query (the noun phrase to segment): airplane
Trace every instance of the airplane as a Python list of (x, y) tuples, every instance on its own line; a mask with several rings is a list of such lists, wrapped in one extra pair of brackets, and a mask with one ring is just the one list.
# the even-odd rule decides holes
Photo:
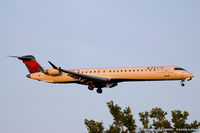
[(26, 66), (28, 70), (30, 73), (26, 75), (27, 78), (34, 79), (39, 81), (43, 81), (51, 83), (75, 83), (85, 85), (87, 85), (89, 90), (94, 90), (94, 88), (97, 88), (97, 93), (102, 93), (102, 88), (106, 88), (104, 87), (111, 88), (117, 86), (119, 82), (136, 81), (159, 81), (176, 80), (180, 80), (181, 82), (181, 86), (185, 86), (184, 82), (190, 80), (195, 76), (184, 69), (180, 67), (174, 66), (158, 66), (136, 67), (129, 67), (107, 68), (101, 68), (79, 69), (63, 69), (60, 67), (58, 67), (49, 61), (48, 60), (49, 64), (53, 67), (49, 68), (44, 68), (40, 66), (33, 55), (26, 55), (24, 56), (10, 56), (8, 57), (13, 57), (18, 59), (22, 61)]

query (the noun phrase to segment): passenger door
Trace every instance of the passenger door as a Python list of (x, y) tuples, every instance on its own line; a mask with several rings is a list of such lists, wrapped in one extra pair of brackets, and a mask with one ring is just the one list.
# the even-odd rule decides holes
[(170, 76), (170, 72), (171, 74), (169, 67), (164, 67), (164, 76), (165, 78), (169, 78)]

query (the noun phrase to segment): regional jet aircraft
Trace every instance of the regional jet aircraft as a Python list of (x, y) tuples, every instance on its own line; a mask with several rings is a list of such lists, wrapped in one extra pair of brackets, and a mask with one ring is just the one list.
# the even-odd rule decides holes
[(184, 86), (184, 82), (190, 80), (195, 76), (180, 67), (174, 66), (156, 66), (150, 67), (152, 66), (142, 67), (131, 67), (109, 68), (101, 68), (79, 69), (63, 69), (60, 67), (55, 66), (54, 64), (49, 61), (49, 62), (52, 67), (50, 68), (45, 68), (41, 67), (35, 59), (35, 57), (31, 55), (20, 56), (8, 56), (11, 57), (18, 58), (18, 59), (23, 61), (27, 68), (30, 73), (31, 74), (27, 74), (27, 77), (33, 79), (40, 81), (43, 81), (51, 83), (75, 83), (85, 85), (87, 85), (89, 90), (94, 90), (92, 89), (97, 88), (97, 93), (102, 93), (102, 88), (106, 87), (110, 88), (114, 87), (118, 85), (118, 83), (128, 81), (158, 81), (175, 80), (179, 80), (181, 81), (181, 85)]

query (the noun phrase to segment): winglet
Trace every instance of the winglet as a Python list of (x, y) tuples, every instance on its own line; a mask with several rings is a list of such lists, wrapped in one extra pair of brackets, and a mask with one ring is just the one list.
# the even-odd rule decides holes
[(49, 63), (53, 68), (58, 70), (59, 68), (49, 61), (48, 60)]

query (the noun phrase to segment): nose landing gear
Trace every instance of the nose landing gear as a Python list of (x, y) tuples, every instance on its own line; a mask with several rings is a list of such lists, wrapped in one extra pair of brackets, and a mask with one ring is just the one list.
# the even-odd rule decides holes
[(181, 81), (181, 86), (184, 87), (185, 85), (184, 80)]

